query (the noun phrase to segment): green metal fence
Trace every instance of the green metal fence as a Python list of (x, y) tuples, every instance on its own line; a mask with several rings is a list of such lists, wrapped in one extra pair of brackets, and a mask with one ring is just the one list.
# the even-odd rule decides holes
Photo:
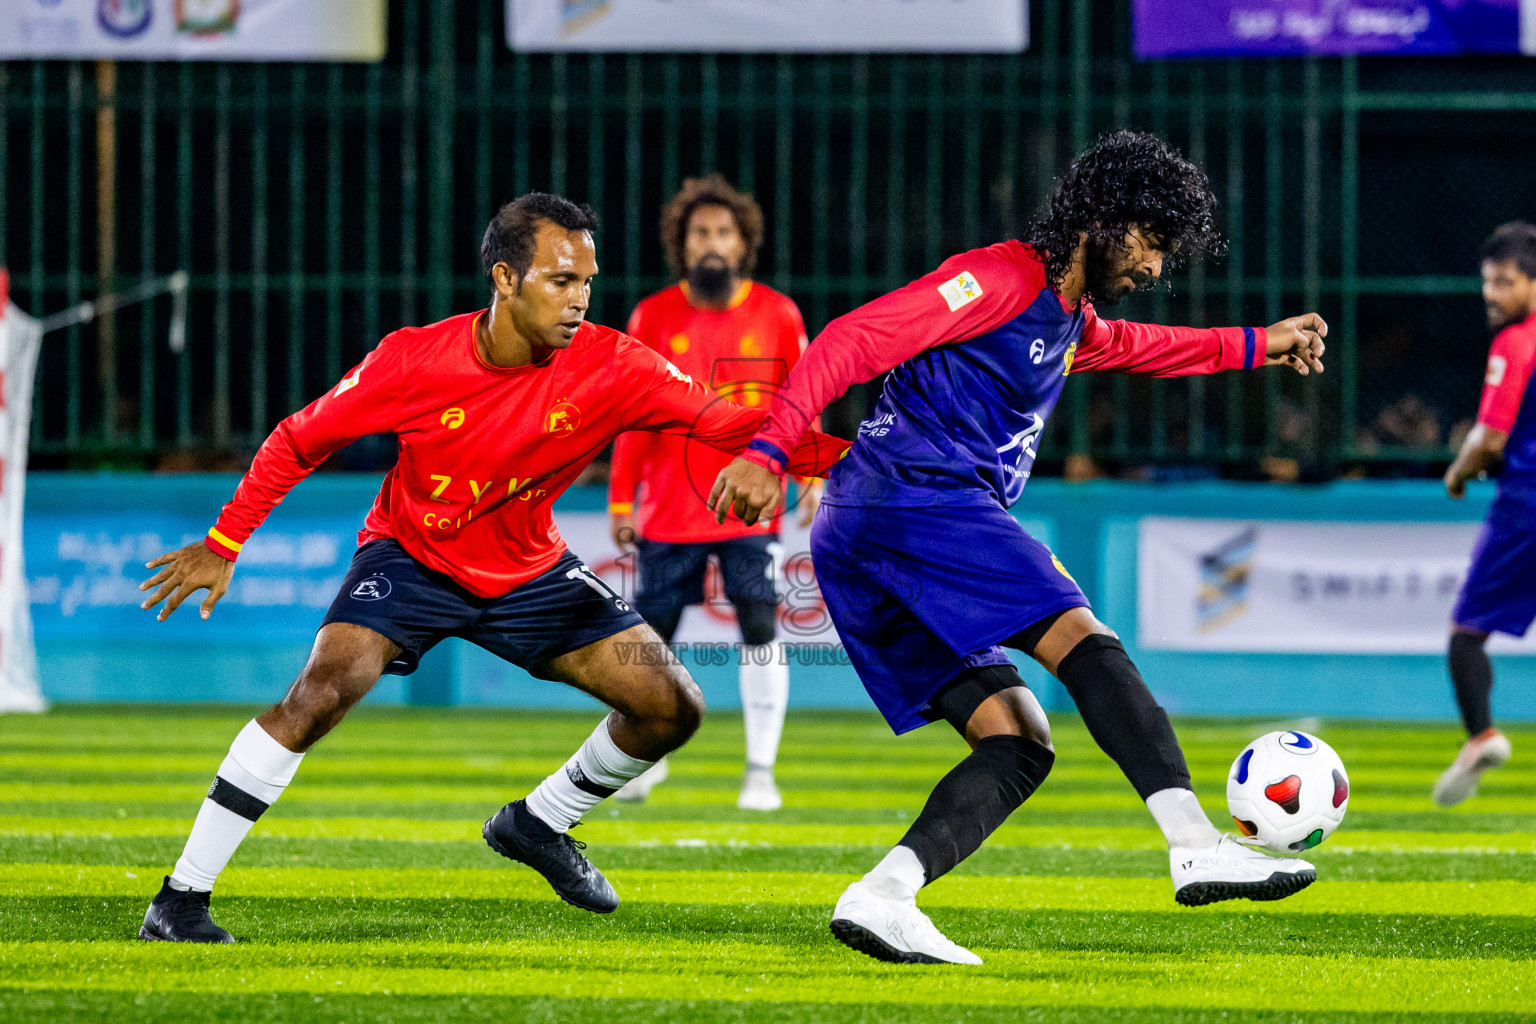
[[(1307, 381), (1268, 374), (1168, 382), (1075, 378), (1042, 447), (1046, 466), (1077, 453), (1113, 468), (1202, 462), (1263, 471), (1332, 473), (1353, 462), (1442, 458), (1452, 423), (1472, 414), (1486, 339), (1477, 293), (1475, 246), (1492, 225), (1531, 212), (1536, 75), (1516, 60), (1282, 60), (1137, 63), (1130, 59), (1128, 1), (1033, 0), (1032, 50), (1023, 56), (514, 55), (504, 48), (501, 0), (446, 5), (394, 0), (388, 59), (379, 65), (10, 63), (0, 66), (0, 249), (21, 306), (42, 313), (182, 267), (191, 273), (189, 345), (178, 355), (164, 346), (169, 303), (152, 304), (49, 337), (42, 362), (32, 444), (39, 463), (203, 464), (248, 453), (277, 421), (333, 382), (386, 332), (484, 303), (476, 262), (479, 234), (497, 204), (534, 187), (589, 201), (604, 218), (595, 319), (621, 325), (635, 300), (666, 282), (655, 226), (660, 206), (684, 175), (719, 169), (760, 197), (769, 225), (759, 276), (799, 300), (812, 329), (964, 248), (1014, 235), (1072, 155), (1101, 131), (1124, 124), (1163, 132), (1208, 170), (1220, 193), (1230, 253), (1127, 305), (1126, 315), (1174, 322), (1259, 324), (1315, 308), (1332, 323), (1330, 373)], [(829, 420), (848, 431), (871, 399), (865, 387), (842, 404)]]

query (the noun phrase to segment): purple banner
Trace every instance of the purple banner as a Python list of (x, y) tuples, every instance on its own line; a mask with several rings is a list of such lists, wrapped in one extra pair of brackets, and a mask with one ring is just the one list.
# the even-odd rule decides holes
[(1272, 56), (1377, 54), (1418, 55), (1521, 52), (1522, 0), (1134, 0), (1134, 43), (1138, 59), (1210, 56)]

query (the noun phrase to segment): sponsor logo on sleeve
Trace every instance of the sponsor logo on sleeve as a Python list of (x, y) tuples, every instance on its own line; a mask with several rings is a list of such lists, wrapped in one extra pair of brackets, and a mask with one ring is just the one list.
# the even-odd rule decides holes
[(674, 364), (668, 361), (666, 363), (668, 371), (671, 376), (684, 383), (689, 384), (693, 384), (693, 379)]
[(1507, 361), (1505, 357), (1498, 355), (1493, 355), (1489, 357), (1485, 379), (1485, 384), (1496, 387), (1501, 385), (1504, 379), (1507, 367)]
[(964, 271), (938, 287), (938, 291), (945, 300), (951, 312), (955, 312), (982, 296), (983, 291), (979, 283), (969, 271)]
[(358, 384), (362, 367), (360, 365), (351, 375), (340, 382), (334, 392), (332, 397), (338, 397)]

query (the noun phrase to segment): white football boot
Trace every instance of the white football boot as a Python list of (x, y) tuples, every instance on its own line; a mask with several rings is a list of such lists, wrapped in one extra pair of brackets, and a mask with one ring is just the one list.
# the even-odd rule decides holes
[(654, 786), (664, 781), (668, 775), (668, 759), (663, 757), (647, 770), (621, 787), (614, 795), (614, 799), (626, 802), (643, 802), (649, 795)]
[(1309, 886), (1316, 878), (1316, 868), (1305, 860), (1268, 856), (1230, 834), (1224, 834), (1215, 846), (1201, 848), (1175, 847), (1170, 849), (1171, 872), (1176, 901), (1182, 905), (1194, 906), (1238, 898), (1260, 901), (1283, 899)]
[[(980, 965), (983, 961), (973, 953), (946, 938), (916, 906), (914, 896), (882, 895), (885, 878), (873, 882), (861, 879), (848, 887), (838, 901), (830, 927), (833, 935), (842, 943), (857, 951), (886, 962), (931, 964), (940, 963)], [(900, 883), (894, 883), (890, 889), (901, 889)]]
[(737, 803), (739, 809), (771, 812), (781, 809), (783, 801), (775, 782), (772, 770), (755, 767), (749, 767), (743, 778), (743, 782)]
[(1466, 741), (1453, 763), (1438, 779), (1433, 790), (1433, 799), (1442, 806), (1454, 806), (1476, 794), (1481, 775), (1485, 770), (1502, 766), (1512, 754), (1510, 740), (1496, 729), (1491, 728)]

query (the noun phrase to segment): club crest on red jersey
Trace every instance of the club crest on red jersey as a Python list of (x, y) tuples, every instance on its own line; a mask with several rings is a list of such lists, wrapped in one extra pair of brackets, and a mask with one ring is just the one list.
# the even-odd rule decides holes
[(544, 422), (544, 430), (546, 434), (559, 437), (571, 436), (581, 424), (581, 411), (570, 402), (562, 400), (556, 403), (546, 415)]

